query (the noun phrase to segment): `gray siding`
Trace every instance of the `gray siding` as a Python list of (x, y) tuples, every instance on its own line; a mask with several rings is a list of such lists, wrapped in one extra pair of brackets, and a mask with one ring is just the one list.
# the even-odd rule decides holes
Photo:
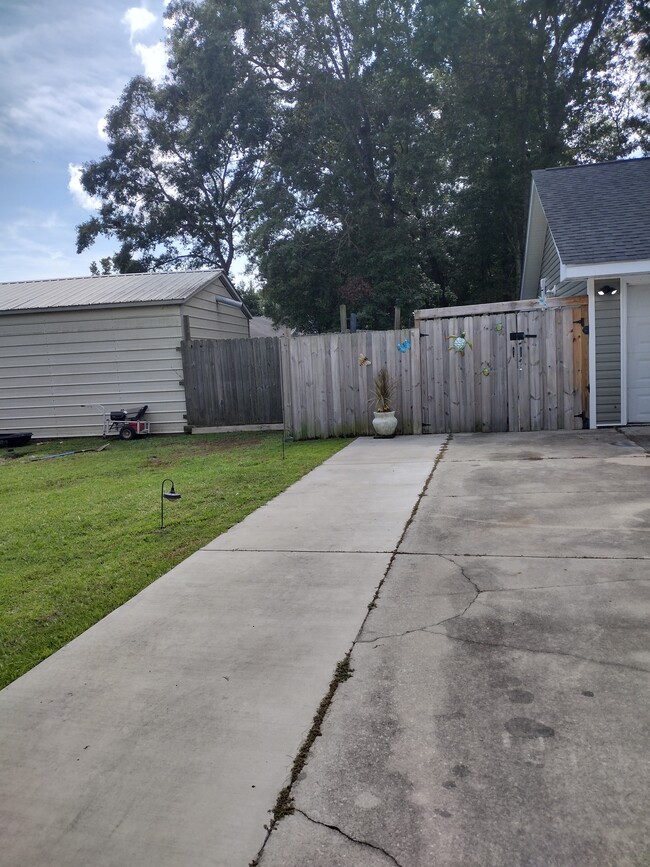
[(621, 423), (621, 347), (620, 298), (620, 293), (614, 296), (595, 296), (596, 375), (596, 424)]
[(541, 268), (540, 278), (545, 278), (547, 290), (551, 290), (556, 286), (556, 297), (573, 296), (587, 294), (587, 280), (573, 281), (560, 281), (560, 259), (550, 229), (547, 224)]
[(155, 433), (181, 432), (184, 424), (185, 404), (180, 351), (181, 319), (179, 305), (36, 313), (23, 313), (0, 316), (0, 430), (29, 430), (37, 437), (100, 435), (102, 415), (88, 404), (98, 403), (113, 408), (149, 404), (147, 416)]
[(575, 281), (566, 280), (558, 285), (557, 297), (566, 296), (586, 295), (588, 290), (587, 287), (587, 280), (581, 280)]
[(547, 225), (542, 259), (540, 277), (546, 279), (546, 284), (547, 290), (560, 283), (560, 261), (552, 235)]
[(229, 299), (231, 297), (219, 280), (215, 280), (183, 304), (181, 313), (190, 317), (191, 339), (249, 337), (249, 321), (242, 310), (223, 304), (218, 304), (216, 298), (220, 296)]

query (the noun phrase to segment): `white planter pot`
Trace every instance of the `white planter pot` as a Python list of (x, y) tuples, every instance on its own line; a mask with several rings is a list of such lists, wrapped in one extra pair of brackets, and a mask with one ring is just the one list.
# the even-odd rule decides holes
[(393, 410), (388, 412), (374, 412), (374, 416), (372, 423), (374, 429), (377, 437), (390, 437), (394, 436), (398, 423)]

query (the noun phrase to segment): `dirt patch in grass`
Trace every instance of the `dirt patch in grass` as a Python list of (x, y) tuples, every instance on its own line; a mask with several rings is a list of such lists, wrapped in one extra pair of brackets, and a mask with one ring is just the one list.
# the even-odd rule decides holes
[(148, 457), (146, 461), (139, 465), (144, 468), (159, 467), (166, 467), (170, 466), (172, 462), (159, 457), (155, 455), (151, 455), (153, 456)]
[(192, 450), (202, 454), (207, 454), (215, 452), (229, 451), (234, 449), (251, 447), (261, 445), (265, 440), (260, 436), (252, 436), (244, 434), (222, 435), (223, 439), (216, 440), (200, 439), (192, 437), (187, 439)]

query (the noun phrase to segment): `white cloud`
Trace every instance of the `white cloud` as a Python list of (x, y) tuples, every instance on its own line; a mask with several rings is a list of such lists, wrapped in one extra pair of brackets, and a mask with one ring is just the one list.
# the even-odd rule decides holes
[(81, 181), (82, 167), (71, 163), (68, 166), (69, 177), (68, 188), (75, 202), (82, 208), (89, 211), (98, 210), (101, 206), (101, 200), (88, 194), (82, 186)]
[(109, 142), (109, 137), (107, 133), (107, 120), (105, 116), (102, 116), (97, 122), (96, 128), (99, 139), (105, 142)]
[(71, 220), (57, 211), (28, 209), (23, 209), (9, 221), (0, 220), (0, 260), (2, 264), (1, 279), (5, 281), (37, 279), (49, 279), (58, 277), (87, 276), (91, 262), (114, 252), (112, 243), (100, 238), (93, 248), (79, 255), (75, 251), (75, 234), (71, 227)]
[(145, 75), (150, 78), (156, 83), (160, 83), (168, 72), (167, 65), (168, 58), (164, 42), (158, 42), (148, 47), (140, 43), (136, 44), (134, 48), (141, 60), (144, 67)]
[(121, 22), (128, 26), (130, 31), (130, 37), (132, 40), (136, 33), (147, 29), (153, 25), (157, 20), (156, 16), (143, 7), (132, 7), (127, 10)]

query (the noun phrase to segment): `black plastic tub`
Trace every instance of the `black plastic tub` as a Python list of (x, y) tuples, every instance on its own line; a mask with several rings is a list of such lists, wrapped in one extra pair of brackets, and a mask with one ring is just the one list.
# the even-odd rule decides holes
[(0, 448), (7, 447), (18, 447), (26, 445), (30, 442), (32, 436), (32, 432), (0, 432)]

